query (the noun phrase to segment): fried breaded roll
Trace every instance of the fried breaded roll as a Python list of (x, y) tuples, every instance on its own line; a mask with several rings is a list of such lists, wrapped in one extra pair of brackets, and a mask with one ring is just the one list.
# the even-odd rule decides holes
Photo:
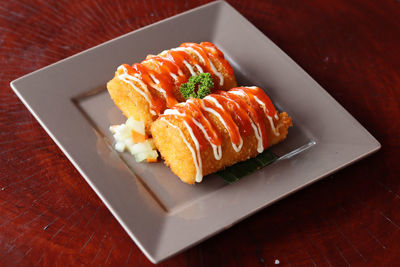
[(165, 162), (171, 169), (183, 182), (191, 184), (202, 181), (203, 176), (218, 171), (236, 163), (254, 157), (269, 147), (285, 139), (289, 128), (292, 124), (290, 117), (285, 112), (278, 114), (269, 98), (262, 89), (255, 87), (237, 87), (226, 92), (222, 91), (209, 95), (202, 99), (190, 98), (186, 102), (177, 104), (172, 108), (167, 110), (152, 124), (151, 131), (155, 144)]
[(225, 58), (223, 53), (213, 44), (209, 42), (203, 42), (199, 44), (193, 43), (183, 43), (177, 48), (164, 51), (156, 56), (150, 54), (142, 63), (138, 63), (131, 65), (123, 64), (118, 67), (114, 77), (107, 85), (108, 90), (114, 102), (126, 117), (133, 117), (135, 120), (144, 121), (148, 132), (151, 124), (165, 109), (173, 107), (177, 103), (185, 101), (179, 90), (181, 84), (187, 82), (188, 78), (206, 72), (211, 74), (214, 84), (213, 90), (228, 90), (236, 85), (236, 81), (233, 73), (233, 69)]

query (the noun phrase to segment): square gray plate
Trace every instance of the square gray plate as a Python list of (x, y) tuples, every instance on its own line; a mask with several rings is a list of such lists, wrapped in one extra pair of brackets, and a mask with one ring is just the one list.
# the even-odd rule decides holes
[[(131, 237), (151, 261), (156, 263), (225, 229), (270, 204), (379, 149), (380, 145), (363, 127), (299, 66), (226, 2), (214, 2), (132, 32), (15, 80), (11, 84), (14, 91), (79, 171)], [(183, 184), (164, 164), (138, 164), (127, 154), (119, 154), (112, 149), (112, 141), (108, 125), (122, 123), (124, 119), (107, 94), (105, 84), (112, 78), (117, 67), (122, 63), (140, 62), (148, 54), (155, 54), (188, 41), (193, 42), (212, 41), (224, 52), (234, 69), (240, 85), (256, 85), (265, 89), (279, 110), (283, 110), (291, 114), (295, 126), (290, 130), (288, 138), (272, 150), (282, 158), (273, 164), (231, 185), (216, 176), (208, 176), (203, 183), (193, 186)]]

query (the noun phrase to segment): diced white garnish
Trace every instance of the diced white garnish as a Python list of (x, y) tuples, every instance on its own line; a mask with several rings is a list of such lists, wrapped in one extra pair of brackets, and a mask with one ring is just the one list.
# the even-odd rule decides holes
[(133, 138), (128, 138), (130, 139), (125, 139), (124, 142), (126, 147), (129, 147), (134, 145), (135, 144), (132, 139)]
[(135, 155), (135, 160), (139, 162), (144, 161), (148, 159), (156, 159), (158, 156), (158, 154), (156, 150), (150, 150), (152, 151), (147, 151), (136, 154)]
[(135, 154), (135, 159), (137, 162), (141, 162), (146, 160), (147, 158), (147, 152), (145, 152), (141, 153)]
[(158, 158), (158, 154), (157, 150), (154, 150), (150, 151), (147, 157), (149, 159), (156, 159)]
[(156, 149), (153, 139), (148, 139), (149, 143), (149, 145), (153, 148), (151, 149)]
[(145, 141), (145, 142), (133, 144), (133, 145), (128, 146), (128, 150), (132, 153), (130, 154), (137, 154), (139, 153), (151, 151), (153, 148), (148, 140)]
[(115, 149), (119, 152), (123, 152), (127, 150), (135, 157), (136, 161), (141, 162), (147, 159), (158, 159), (158, 154), (154, 144), (153, 139), (147, 139), (143, 142), (137, 143), (133, 142), (132, 131), (134, 131), (140, 134), (145, 135), (145, 126), (143, 122), (137, 121), (130, 117), (125, 124), (117, 125), (113, 125), (109, 128), (115, 140)]
[(124, 151), (126, 146), (125, 145), (123, 142), (116, 142), (115, 147), (116, 150), (120, 152), (123, 152)]
[(145, 126), (143, 122), (134, 120), (131, 116), (130, 118), (128, 118), (126, 122), (126, 126), (130, 128), (130, 129), (135, 131), (143, 135), (145, 134)]

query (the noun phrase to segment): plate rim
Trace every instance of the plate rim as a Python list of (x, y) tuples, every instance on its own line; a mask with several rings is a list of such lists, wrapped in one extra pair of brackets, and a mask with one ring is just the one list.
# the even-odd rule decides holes
[[(335, 102), (336, 106), (348, 113), (335, 99), (292, 59), (266, 36), (242, 15), (238, 12), (230, 5), (224, 1), (216, 1), (195, 8), (162, 20), (122, 35), (98, 45), (61, 60), (35, 71), (27, 74), (12, 81), (10, 85), (13, 90), (27, 108), (49, 135), (83, 177), (128, 234), (135, 242), (141, 250), (152, 263), (157, 263), (201, 242), (206, 239), (222, 231), (252, 215), (260, 210), (301, 189), (304, 188), (330, 174), (340, 170), (349, 165), (375, 152), (381, 148), (381, 144), (349, 113), (350, 117), (354, 119), (368, 135), (372, 142), (369, 150), (350, 161), (318, 177), (315, 177), (307, 183), (298, 187), (283, 195), (271, 202), (267, 203), (252, 210), (248, 213), (241, 217), (231, 224), (220, 227), (215, 230), (192, 242), (171, 253), (160, 255), (156, 251), (150, 252), (142, 243), (140, 239), (136, 237), (134, 232), (119, 215), (110, 202), (103, 195), (92, 181), (85, 171), (68, 152), (64, 146), (68, 146), (58, 139), (52, 132), (52, 131), (43, 119), (36, 113), (35, 109), (30, 106), (29, 99), (24, 97), (24, 88), (18, 88), (18, 83), (28, 78), (32, 77), (41, 72), (50, 70), (73, 58), (79, 57), (84, 54), (128, 36), (133, 35), (137, 33), (182, 16), (204, 9), (220, 5), (236, 13), (259, 34), (273, 43), (274, 47), (288, 59), (292, 61), (297, 68), (310, 79), (316, 83), (329, 98)], [(167, 218), (164, 222), (169, 221)]]

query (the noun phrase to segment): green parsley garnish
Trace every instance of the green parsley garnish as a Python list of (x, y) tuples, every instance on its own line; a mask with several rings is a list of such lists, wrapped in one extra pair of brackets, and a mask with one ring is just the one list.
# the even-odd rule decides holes
[(203, 98), (207, 95), (211, 93), (211, 88), (213, 88), (214, 84), (210, 73), (202, 73), (199, 75), (190, 77), (187, 83), (184, 83), (180, 85), (180, 90), (182, 94), (185, 99), (192, 98), (198, 98), (202, 99)]

